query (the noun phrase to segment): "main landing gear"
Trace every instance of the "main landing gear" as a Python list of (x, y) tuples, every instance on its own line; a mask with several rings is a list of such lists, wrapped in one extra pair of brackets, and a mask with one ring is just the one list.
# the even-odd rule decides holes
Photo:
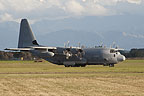
[(63, 65), (66, 67), (86, 67), (86, 65)]
[(103, 64), (103, 66), (115, 67), (114, 66), (114, 64)]

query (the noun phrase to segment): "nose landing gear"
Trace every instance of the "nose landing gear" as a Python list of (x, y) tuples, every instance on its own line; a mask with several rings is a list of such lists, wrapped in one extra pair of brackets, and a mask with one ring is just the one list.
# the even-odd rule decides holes
[(109, 67), (114, 67), (114, 64), (109, 64)]

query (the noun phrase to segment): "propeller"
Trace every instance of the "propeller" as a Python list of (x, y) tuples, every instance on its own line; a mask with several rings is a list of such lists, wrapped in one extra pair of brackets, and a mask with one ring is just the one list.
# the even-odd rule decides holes
[(81, 46), (80, 41), (78, 44), (79, 49)]
[(100, 46), (103, 47), (103, 42), (101, 42)]
[(65, 50), (64, 49), (63, 53), (66, 57), (66, 59), (70, 59), (70, 57), (74, 56), (78, 58), (82, 59), (84, 52), (83, 51), (80, 43), (78, 43), (78, 47), (70, 47), (70, 42), (68, 41), (67, 43), (67, 47), (65, 46), (66, 44), (64, 44)]
[(117, 47), (116, 46), (116, 43), (114, 41), (111, 46), (113, 48)]
[(70, 43), (70, 41), (67, 42), (67, 47), (69, 47)]
[(81, 59), (82, 59), (83, 55), (84, 55), (84, 51), (81, 49), (77, 49), (77, 53), (76, 56)]
[(66, 57), (66, 59), (70, 59), (68, 58), (72, 57), (73, 53), (72, 55), (71, 48), (66, 48), (65, 52), (64, 50), (63, 53)]
[(66, 44), (64, 42), (64, 48), (66, 48)]

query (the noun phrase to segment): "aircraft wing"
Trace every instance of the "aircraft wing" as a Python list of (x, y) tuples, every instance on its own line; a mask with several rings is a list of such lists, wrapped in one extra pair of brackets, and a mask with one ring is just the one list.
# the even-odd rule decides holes
[(37, 46), (39, 47), (31, 47), (34, 49), (58, 49), (55, 47), (43, 47)]
[(30, 51), (32, 49), (30, 48), (7, 48), (3, 50), (17, 51)]
[(56, 49), (56, 47), (32, 47), (28, 48), (7, 48), (3, 50), (17, 51), (24, 51), (37, 50), (43, 50), (52, 49)]

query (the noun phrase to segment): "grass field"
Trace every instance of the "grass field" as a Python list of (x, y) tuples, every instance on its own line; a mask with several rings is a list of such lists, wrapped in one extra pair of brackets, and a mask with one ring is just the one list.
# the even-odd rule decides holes
[(0, 96), (144, 96), (144, 60), (127, 60), (123, 62), (118, 64), (117, 64), (114, 68), (104, 67), (100, 65), (90, 66), (84, 67), (86, 68), (80, 67), (75, 67), (65, 68), (64, 66), (60, 66), (49, 63), (48, 62), (36, 63), (32, 61), (0, 61)]

